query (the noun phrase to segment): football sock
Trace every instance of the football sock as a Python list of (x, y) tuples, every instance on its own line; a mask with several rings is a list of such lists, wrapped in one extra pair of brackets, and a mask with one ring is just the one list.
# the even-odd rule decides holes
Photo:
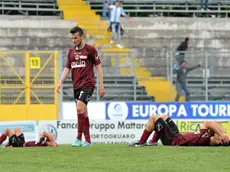
[(159, 139), (159, 134), (155, 131), (152, 138), (151, 142), (153, 143), (158, 141)]
[(82, 140), (82, 135), (84, 128), (84, 124), (85, 120), (84, 113), (80, 114), (78, 114), (78, 131), (77, 138), (78, 140)]
[(148, 138), (151, 134), (153, 132), (150, 132), (145, 129), (141, 137), (140, 142), (141, 144), (145, 144)]
[(6, 140), (7, 136), (4, 134), (3, 133), (0, 137), (0, 145)]
[(88, 116), (86, 119), (85, 117), (84, 130), (84, 134), (86, 142), (90, 143), (91, 145), (90, 131), (90, 124)]

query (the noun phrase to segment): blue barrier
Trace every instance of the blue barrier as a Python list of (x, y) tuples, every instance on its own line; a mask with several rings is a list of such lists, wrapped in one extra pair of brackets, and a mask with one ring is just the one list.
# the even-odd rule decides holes
[(131, 120), (136, 119), (140, 120), (141, 119), (145, 120), (149, 118), (153, 114), (159, 114), (157, 115), (165, 114), (169, 115), (172, 119), (230, 119), (230, 102), (187, 102), (183, 103), (173, 102), (162, 103), (152, 102), (112, 102), (110, 103), (106, 103), (106, 120)]

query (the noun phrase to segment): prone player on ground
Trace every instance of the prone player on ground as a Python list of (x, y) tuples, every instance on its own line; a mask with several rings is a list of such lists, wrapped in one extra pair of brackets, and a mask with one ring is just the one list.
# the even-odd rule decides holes
[(55, 140), (53, 136), (50, 132), (43, 131), (41, 136), (40, 137), (39, 141), (37, 143), (34, 141), (29, 141), (24, 144), (24, 147), (47, 147), (45, 146), (54, 147), (58, 147), (58, 145)]
[[(148, 145), (156, 145), (157, 141), (160, 139), (163, 145), (180, 146), (229, 146), (230, 141), (224, 130), (220, 124), (214, 121), (205, 121), (199, 132), (190, 132), (182, 134), (179, 131), (176, 125), (171, 118), (166, 115), (158, 116), (160, 115), (152, 115), (149, 119), (149, 120), (143, 133), (139, 141), (134, 142), (129, 146), (136, 146), (136, 147)], [(151, 134), (154, 130), (155, 131), (152, 139), (150, 143), (146, 143), (148, 138)]]
[(52, 134), (44, 131), (41, 136), (38, 142), (34, 141), (25, 142), (25, 138), (23, 133), (21, 129), (18, 127), (16, 127), (13, 132), (11, 129), (8, 128), (6, 129), (5, 130), (0, 137), (0, 146), (7, 138), (7, 137), (9, 138), (9, 142), (7, 143), (6, 147), (11, 147), (9, 146), (16, 147), (44, 147), (48, 146), (52, 147), (56, 147), (58, 146), (53, 137)]

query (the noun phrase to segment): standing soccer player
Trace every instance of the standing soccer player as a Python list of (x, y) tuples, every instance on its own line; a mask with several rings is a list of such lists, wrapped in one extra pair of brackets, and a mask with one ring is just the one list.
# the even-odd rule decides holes
[[(73, 42), (74, 46), (73, 48), (69, 49), (67, 62), (56, 90), (59, 94), (63, 83), (66, 78), (71, 70), (72, 76), (72, 80), (74, 92), (74, 96), (76, 104), (78, 120), (78, 131), (77, 138), (72, 145), (77, 147), (80, 146), (91, 146), (90, 130), (90, 125), (87, 110), (87, 105), (93, 93), (96, 82), (94, 76), (94, 65), (95, 65), (98, 73), (99, 83), (99, 97), (103, 97), (105, 93), (103, 82), (103, 75), (100, 57), (95, 47), (89, 45), (84, 42), (84, 34), (83, 30), (79, 27), (75, 26), (70, 30), (72, 42)], [(82, 135), (84, 132), (85, 141), (83, 144), (82, 140)]]

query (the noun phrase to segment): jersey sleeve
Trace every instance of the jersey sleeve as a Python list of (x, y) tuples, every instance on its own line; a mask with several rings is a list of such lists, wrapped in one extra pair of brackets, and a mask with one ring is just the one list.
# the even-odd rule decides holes
[(95, 47), (93, 47), (91, 48), (92, 58), (91, 56), (92, 60), (92, 61), (94, 65), (98, 65), (101, 64), (100, 56), (98, 52)]
[(67, 59), (66, 66), (64, 67), (71, 69), (71, 67), (70, 54), (71, 50), (69, 50), (67, 54)]
[(123, 16), (127, 16), (127, 14), (125, 12), (123, 8), (121, 8), (121, 13)]

